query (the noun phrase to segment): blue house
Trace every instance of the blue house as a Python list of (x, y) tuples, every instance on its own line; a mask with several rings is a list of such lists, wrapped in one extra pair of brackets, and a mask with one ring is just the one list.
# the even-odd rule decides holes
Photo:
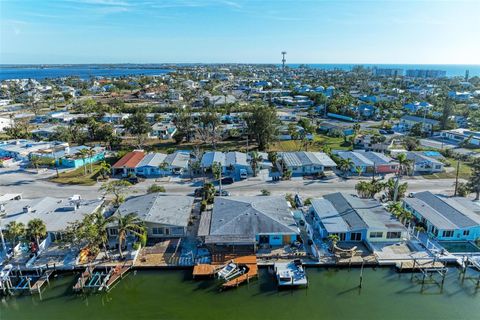
[(277, 246), (288, 245), (296, 241), (300, 233), (289, 205), (283, 196), (264, 196), (260, 197), (252, 196), (244, 196), (242, 197), (216, 197), (211, 214), (202, 214), (198, 233), (207, 245), (224, 246), (240, 246), (256, 249), (258, 245)]
[(425, 101), (421, 102), (415, 101), (417, 102), (409, 103), (406, 104), (402, 107), (407, 111), (413, 113), (415, 113), (422, 110), (430, 110), (432, 106), (431, 104)]
[(104, 148), (99, 147), (95, 147), (91, 150), (93, 151), (92, 155), (86, 155), (85, 158), (81, 158), (80, 151), (84, 149), (90, 150), (90, 147), (86, 146), (76, 146), (72, 147), (66, 146), (61, 146), (56, 148), (50, 149), (46, 149), (40, 150), (31, 154), (43, 158), (47, 158), (54, 159), (57, 166), (65, 168), (78, 168), (87, 164), (94, 163), (101, 161), (105, 159), (105, 152)]
[(404, 199), (404, 208), (413, 214), (415, 225), (423, 227), (428, 234), (438, 240), (459, 241), (473, 241), (480, 238), (480, 204), (464, 198), (456, 197), (448, 197), (434, 194), (429, 191), (416, 193), (411, 197)]

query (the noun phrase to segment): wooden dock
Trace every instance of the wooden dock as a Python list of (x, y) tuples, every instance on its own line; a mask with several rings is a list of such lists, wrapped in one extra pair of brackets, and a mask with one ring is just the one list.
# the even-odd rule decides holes
[(124, 265), (118, 265), (111, 269), (110, 275), (105, 283), (99, 290), (103, 290), (103, 289), (107, 291), (111, 289), (115, 284), (118, 281), (131, 269), (132, 265), (131, 263), (127, 264), (127, 263), (122, 264)]
[(218, 269), (219, 269), (219, 266), (208, 264), (197, 264), (199, 265), (195, 265), (193, 271), (193, 278), (198, 277), (206, 277), (210, 276), (213, 277)]
[(41, 293), (41, 291), (42, 287), (47, 283), (48, 285), (49, 283), (50, 278), (54, 272), (53, 270), (46, 270), (35, 283), (30, 288), (30, 292), (33, 293)]
[(408, 272), (413, 272), (427, 269), (429, 270), (431, 269), (436, 270), (445, 268), (445, 264), (441, 262), (437, 261), (429, 260), (404, 260), (406, 261), (397, 262), (396, 267), (399, 271)]
[(81, 274), (73, 288), (74, 291), (81, 291), (85, 287), (86, 283), (90, 278), (92, 275), (92, 269), (89, 267), (87, 267), (85, 271)]
[(233, 259), (232, 262), (238, 265), (246, 265), (248, 268), (248, 272), (221, 285), (224, 289), (228, 288), (237, 287), (241, 284), (245, 282), (249, 282), (249, 280), (258, 276), (258, 269), (257, 260), (256, 256), (246, 256)]

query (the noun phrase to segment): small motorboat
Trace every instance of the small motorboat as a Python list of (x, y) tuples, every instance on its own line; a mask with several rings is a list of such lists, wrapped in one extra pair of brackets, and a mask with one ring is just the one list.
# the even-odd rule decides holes
[(306, 274), (300, 261), (296, 260), (288, 263), (276, 263), (275, 267), (277, 282), (279, 287), (290, 287), (307, 286), (308, 282)]
[(228, 278), (237, 271), (238, 268), (236, 264), (234, 263), (229, 263), (225, 266), (217, 273), (219, 278), (226, 280)]

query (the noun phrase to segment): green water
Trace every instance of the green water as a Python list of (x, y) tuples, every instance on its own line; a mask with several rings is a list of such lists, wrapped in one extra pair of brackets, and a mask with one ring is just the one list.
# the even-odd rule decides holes
[(109, 294), (96, 294), (85, 296), (72, 294), (71, 288), (75, 280), (74, 276), (58, 276), (44, 292), (42, 301), (36, 296), (25, 296), (3, 300), (0, 306), (0, 320), (37, 319), (170, 319), (240, 319), (244, 320), (257, 319), (433, 319), (480, 319), (480, 290), (476, 294), (473, 281), (467, 280), (462, 285), (457, 269), (449, 270), (442, 293), (436, 285), (427, 285), (421, 294), (421, 285), (413, 283), (410, 279), (410, 274), (398, 274), (388, 268), (364, 269), (363, 289), (358, 289), (360, 270), (308, 269), (310, 288), (293, 291), (278, 291), (272, 277), (265, 270), (261, 271), (260, 279), (239, 288), (220, 293), (215, 283), (211, 281), (195, 281), (191, 279), (191, 271), (140, 271), (125, 278)]

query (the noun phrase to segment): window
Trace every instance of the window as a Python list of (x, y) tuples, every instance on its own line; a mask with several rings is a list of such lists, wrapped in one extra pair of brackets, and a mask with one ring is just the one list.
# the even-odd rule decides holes
[(442, 235), (444, 236), (442, 237), (453, 237), (454, 231), (452, 230), (447, 230), (443, 231)]
[(387, 232), (387, 239), (397, 239), (401, 238), (401, 232)]
[(370, 238), (382, 238), (383, 236), (383, 232), (370, 232)]
[(361, 233), (354, 232), (350, 234), (350, 240), (353, 241), (361, 241)]
[(469, 230), (464, 230), (463, 232), (463, 236), (468, 236), (469, 234)]
[(346, 237), (346, 234), (344, 233), (331, 233), (328, 235), (336, 235), (338, 236), (340, 241), (345, 241)]
[(118, 229), (109, 229), (109, 234), (112, 236), (117, 236), (118, 234)]
[(153, 227), (152, 230), (152, 234), (157, 235), (163, 235), (163, 228)]

